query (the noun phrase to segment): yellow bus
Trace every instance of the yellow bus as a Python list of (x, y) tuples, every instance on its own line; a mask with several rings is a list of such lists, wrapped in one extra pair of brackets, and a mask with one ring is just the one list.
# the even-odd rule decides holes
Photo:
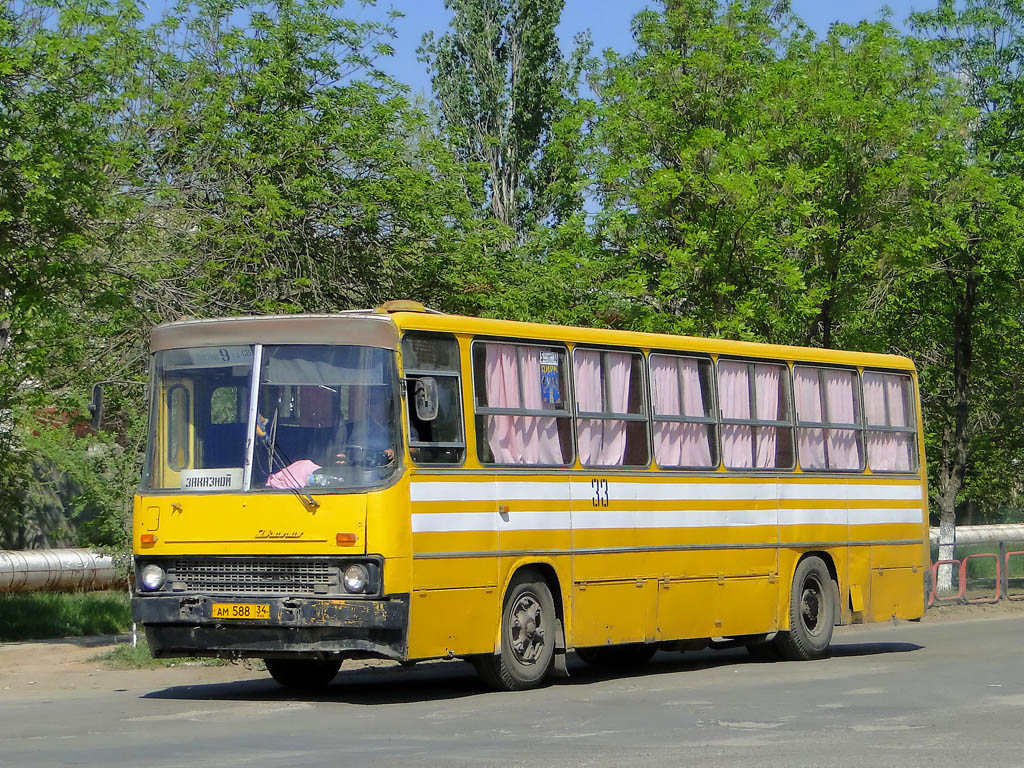
[(330, 683), (344, 659), (374, 657), (404, 661), (459, 657), (471, 660), (489, 685), (506, 690), (534, 687), (563, 667), (567, 650), (594, 664), (640, 663), (656, 651), (743, 645), (755, 656), (812, 659), (826, 655), (834, 625), (919, 617), (923, 613), (928, 534), (922, 434), (915, 368), (903, 357), (475, 318), (436, 313), (411, 302), (392, 302), (377, 309), (334, 314), (187, 320), (158, 326), (152, 334), (151, 423), (143, 482), (134, 503), (135, 615), (155, 656), (263, 657), (273, 678), (287, 686), (312, 688)]

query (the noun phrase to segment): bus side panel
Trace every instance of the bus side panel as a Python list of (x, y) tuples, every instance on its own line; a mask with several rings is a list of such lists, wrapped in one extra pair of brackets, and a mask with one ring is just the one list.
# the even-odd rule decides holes
[(716, 619), (719, 615), (720, 596), (721, 588), (716, 577), (692, 577), (659, 581), (658, 606), (658, 622), (659, 640), (667, 641), (688, 638), (703, 638), (717, 635), (721, 632), (716, 626)]
[[(590, 479), (573, 484), (573, 545), (576, 552), (597, 552), (574, 556), (574, 643), (579, 646), (768, 632), (775, 629), (778, 599), (777, 566), (777, 490), (774, 480), (748, 479), (732, 480), (649, 475), (629, 478)], [(637, 605), (624, 605), (649, 584), (657, 584), (657, 601), (652, 613), (645, 596)]]
[[(924, 569), (929, 566), (922, 558), (922, 522), (927, 513), (927, 498), (925, 489), (920, 480), (913, 481), (876, 474), (850, 484), (850, 524), (851, 560), (856, 552), (858, 563), (857, 583), (860, 587), (862, 605), (861, 620), (866, 622), (885, 621), (894, 618), (916, 618), (923, 614)], [(851, 586), (856, 621), (857, 594)]]
[(493, 653), (496, 621), (501, 611), (501, 598), (496, 588), (477, 588), (473, 589), (451, 589), (421, 590), (413, 593), (410, 610), (409, 658), (414, 659), (488, 653)]
[(493, 652), (495, 622), (501, 610), (498, 574), (495, 486), (494, 477), (475, 477), (441, 473), (434, 475), (420, 471), (411, 477), (410, 492), (411, 505), (412, 593), (410, 611), (409, 658), (425, 658)]
[(894, 618), (899, 619), (919, 618), (922, 614), (924, 602), (923, 589), (924, 582), (921, 564), (917, 562), (920, 550), (914, 546), (871, 546), (870, 551), (870, 596), (869, 621), (886, 621)]
[(496, 485), (494, 476), (471, 476), (452, 474), (431, 474), (416, 472), (410, 482), (412, 549), (414, 555), (413, 590), (480, 588), (492, 589), (498, 585), (498, 564), (495, 556), (498, 548)]
[(595, 646), (609, 644), (644, 642), (655, 639), (655, 631), (657, 603), (657, 582), (654, 578), (639, 578), (576, 582), (573, 588), (573, 623), (572, 646)]

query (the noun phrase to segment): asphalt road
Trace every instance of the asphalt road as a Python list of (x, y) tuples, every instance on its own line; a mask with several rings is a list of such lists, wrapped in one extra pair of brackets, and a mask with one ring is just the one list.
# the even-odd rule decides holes
[(888, 625), (837, 630), (830, 659), (799, 663), (756, 663), (741, 651), (659, 654), (639, 673), (594, 672), (572, 658), (569, 678), (537, 691), (498, 694), (482, 690), (469, 666), (456, 661), (411, 667), (344, 670), (323, 694), (298, 696), (265, 679), (149, 690), (78, 691), (56, 697), (0, 697), (0, 767), (66, 766), (156, 767), (171, 766), (435, 766), (458, 765), (535, 766), (807, 766), (1024, 766), (1024, 667), (1020, 655), (1024, 618), (957, 623)]

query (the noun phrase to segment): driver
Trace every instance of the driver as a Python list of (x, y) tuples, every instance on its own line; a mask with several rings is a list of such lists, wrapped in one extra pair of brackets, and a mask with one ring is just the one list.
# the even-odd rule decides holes
[[(386, 465), (394, 461), (396, 454), (396, 438), (392, 414), (393, 404), (386, 387), (372, 387), (368, 396), (366, 421), (350, 425), (348, 436), (348, 444), (353, 447), (357, 446), (365, 449), (367, 462), (371, 464)], [(350, 460), (351, 449), (336, 452), (335, 457), (336, 463), (345, 464)]]

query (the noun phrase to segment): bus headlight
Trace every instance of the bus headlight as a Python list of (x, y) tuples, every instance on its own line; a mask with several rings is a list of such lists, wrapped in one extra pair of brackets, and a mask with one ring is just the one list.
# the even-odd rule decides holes
[(369, 580), (369, 572), (365, 565), (357, 564), (352, 564), (347, 567), (344, 573), (343, 581), (346, 591), (353, 593), (361, 593), (365, 591)]
[(160, 566), (153, 564), (148, 564), (142, 570), (140, 576), (141, 587), (148, 591), (155, 591), (160, 589), (164, 584), (166, 579), (166, 575), (164, 571)]

